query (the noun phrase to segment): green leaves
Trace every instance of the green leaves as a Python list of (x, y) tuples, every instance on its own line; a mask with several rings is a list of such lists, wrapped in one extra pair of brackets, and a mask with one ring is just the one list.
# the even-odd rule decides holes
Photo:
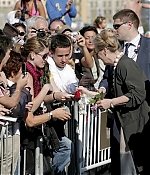
[(97, 94), (92, 98), (91, 99), (89, 102), (89, 104), (93, 104), (94, 105), (98, 100), (102, 100), (104, 95), (102, 91), (101, 93)]

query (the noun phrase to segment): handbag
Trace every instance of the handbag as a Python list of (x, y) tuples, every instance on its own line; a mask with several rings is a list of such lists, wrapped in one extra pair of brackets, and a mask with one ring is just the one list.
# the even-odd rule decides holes
[(43, 137), (43, 174), (46, 175), (54, 175), (54, 169), (52, 161), (52, 156), (53, 158), (52, 153), (50, 150), (49, 146), (47, 144), (47, 140), (46, 142), (45, 137)]
[(58, 137), (56, 132), (53, 126), (52, 126), (50, 121), (48, 122), (47, 122), (44, 124), (42, 125), (46, 125), (44, 127), (44, 131), (43, 135), (44, 139), (47, 143), (47, 145), (50, 145), (53, 151), (57, 151), (59, 149), (60, 145)]

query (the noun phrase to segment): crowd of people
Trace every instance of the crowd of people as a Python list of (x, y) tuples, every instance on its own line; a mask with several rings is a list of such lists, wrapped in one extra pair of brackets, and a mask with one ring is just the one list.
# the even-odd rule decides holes
[[(138, 174), (145, 175), (149, 174), (149, 163), (144, 156), (150, 154), (148, 141), (150, 109), (149, 91), (150, 85), (150, 35), (148, 31), (144, 33), (141, 29), (141, 7), (150, 8), (149, 5), (133, 0), (125, 5), (125, 7), (113, 15), (113, 24), (112, 28), (107, 28), (107, 18), (103, 16), (96, 17), (92, 24), (82, 27), (79, 31), (75, 31), (71, 28), (72, 18), (76, 17), (77, 11), (73, 0), (65, 0), (61, 1), (47, 0), (45, 8), (40, 0), (18, 0), (13, 10), (7, 16), (6, 23), (10, 23), (2, 29), (0, 36), (0, 115), (8, 116), (18, 118), (16, 123), (9, 122), (8, 129), (8, 149), (5, 148), (6, 141), (6, 121), (0, 119), (0, 130), (4, 137), (4, 145), (0, 139), (0, 156), (3, 154), (2, 166), (0, 166), (0, 172), (6, 175), (6, 166), (8, 163), (7, 174), (17, 174), (17, 163), (20, 153), (22, 166), (24, 157), (22, 150), (26, 148), (27, 159), (26, 164), (26, 174), (35, 174), (35, 154), (36, 142), (38, 138), (43, 136), (43, 131), (49, 135), (51, 133), (50, 137), (55, 137), (55, 144), (49, 138), (46, 143), (50, 155), (52, 159), (52, 166), (55, 175), (61, 175), (65, 168), (70, 162), (75, 151), (74, 146), (75, 141), (68, 138), (64, 131), (64, 126), (72, 116), (72, 112), (70, 108), (71, 103), (74, 99), (74, 94), (78, 91), (82, 94), (86, 94), (92, 98), (99, 93), (104, 93), (104, 99), (99, 100), (94, 104), (97, 109), (104, 110), (111, 109), (112, 113), (108, 112), (107, 117), (107, 126), (110, 130), (111, 162), (110, 175), (121, 175)], [(15, 139), (15, 154), (12, 156), (12, 140)], [(137, 8), (133, 9), (133, 4), (136, 4)], [(45, 17), (47, 13), (49, 20)], [(4, 152), (1, 152), (2, 145)]]

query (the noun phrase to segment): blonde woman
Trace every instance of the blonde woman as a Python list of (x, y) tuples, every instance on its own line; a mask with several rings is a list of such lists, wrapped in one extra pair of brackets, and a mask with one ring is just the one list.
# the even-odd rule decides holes
[[(114, 125), (115, 127), (115, 132), (120, 134), (120, 138), (116, 138), (115, 135), (111, 135), (111, 142), (115, 140), (112, 139), (114, 138), (118, 141), (119, 147), (112, 147), (111, 152), (111, 157), (112, 155), (116, 156), (116, 161), (111, 163), (112, 169), (117, 169), (116, 171), (120, 174), (137, 174), (139, 166), (142, 166), (144, 174), (148, 174), (149, 170), (149, 166), (145, 160), (144, 162), (144, 155), (147, 154), (149, 155), (149, 151), (143, 149), (146, 147), (147, 149), (147, 141), (149, 124), (149, 112), (150, 110), (146, 100), (146, 91), (145, 82), (147, 82), (147, 78), (146, 76), (136, 62), (129, 58), (120, 51), (120, 44), (115, 36), (108, 36), (104, 31), (98, 35), (94, 38), (95, 51), (99, 58), (103, 61), (105, 65), (111, 65), (114, 70), (114, 74), (112, 77), (108, 76), (112, 81), (108, 88), (111, 89), (112, 94), (106, 98), (97, 101), (96, 104), (98, 108), (106, 110), (110, 108), (113, 112), (113, 123), (110, 130), (114, 131)], [(79, 87), (78, 90), (87, 93), (92, 96), (96, 94), (95, 92), (89, 92), (85, 89)]]

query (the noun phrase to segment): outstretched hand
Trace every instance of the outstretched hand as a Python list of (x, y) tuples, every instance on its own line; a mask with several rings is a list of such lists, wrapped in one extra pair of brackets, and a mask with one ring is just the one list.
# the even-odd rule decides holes
[(66, 111), (66, 108), (64, 107), (60, 108), (58, 108), (52, 111), (53, 115), (53, 118), (56, 118), (63, 121), (68, 120), (70, 119), (71, 113)]

